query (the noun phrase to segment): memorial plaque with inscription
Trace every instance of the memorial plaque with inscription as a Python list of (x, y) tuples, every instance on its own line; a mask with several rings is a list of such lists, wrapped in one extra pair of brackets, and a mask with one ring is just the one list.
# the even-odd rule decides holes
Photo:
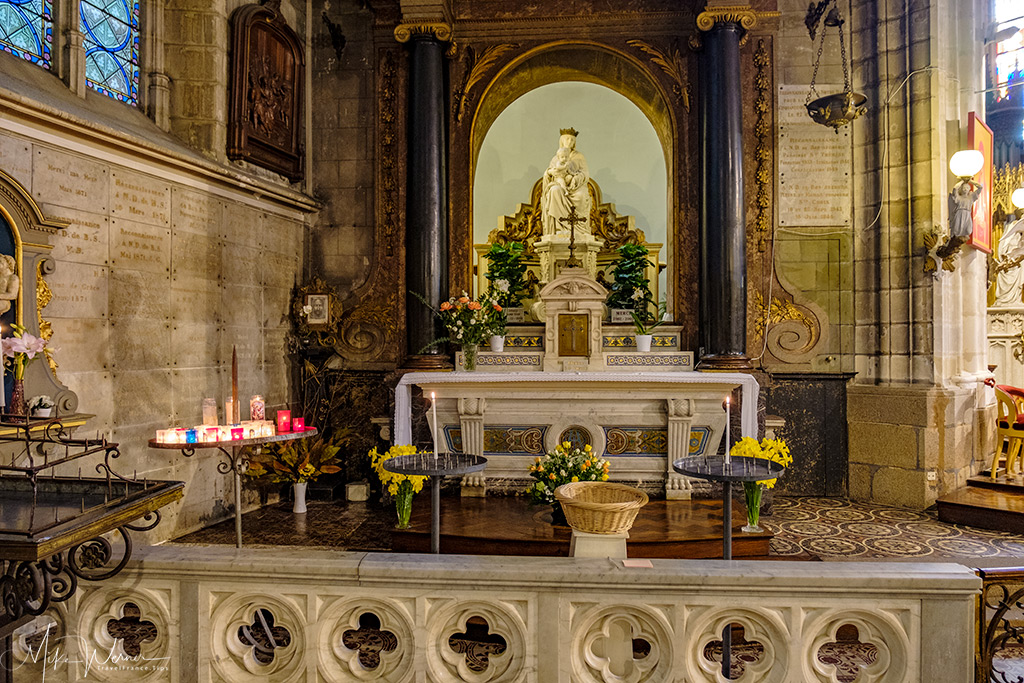
[(302, 228), (302, 223), (288, 218), (271, 214), (265, 214), (263, 228), (260, 232), (261, 245), (264, 250), (291, 257), (299, 258), (301, 254), (303, 233)]
[(105, 214), (108, 210), (109, 188), (109, 173), (105, 166), (79, 157), (36, 145), (33, 169), (32, 195), (37, 201), (87, 212)]
[(218, 286), (213, 286), (207, 281), (191, 280), (186, 282), (172, 282), (170, 296), (171, 301), (170, 308), (174, 321), (220, 323), (223, 300), (222, 289)]
[(111, 216), (163, 227), (170, 226), (170, 186), (151, 177), (119, 170), (111, 172)]
[[(60, 378), (65, 381), (65, 373), (92, 372), (101, 369), (108, 369), (110, 360), (109, 333), (109, 324), (107, 320), (100, 318), (50, 318), (48, 314), (51, 308), (47, 308), (43, 318), (51, 321), (54, 338), (62, 349), (74, 349), (73, 353), (58, 353)], [(92, 393), (87, 386), (84, 391), (79, 390), (81, 395), (91, 397)]]
[(170, 321), (133, 316), (117, 319), (110, 331), (111, 360), (110, 367), (114, 370), (142, 370), (171, 366)]
[(240, 285), (259, 286), (261, 279), (262, 258), (259, 249), (228, 242), (223, 245), (221, 259), (224, 282)]
[[(851, 179), (852, 150), (849, 125), (836, 131), (813, 122), (808, 115), (804, 104), (809, 86), (780, 85), (778, 94), (779, 226), (827, 227), (851, 225), (852, 184)], [(840, 92), (843, 86), (818, 85), (820, 92)]]
[(262, 213), (250, 206), (237, 203), (226, 206), (223, 224), (223, 237), (226, 241), (250, 246), (259, 241), (256, 236), (262, 228)]
[(110, 254), (111, 266), (115, 269), (128, 269), (164, 275), (168, 274), (170, 269), (170, 230), (152, 225), (113, 217), (110, 222), (111, 241)]
[(171, 238), (172, 248), (172, 274), (175, 280), (190, 279), (217, 281), (221, 274), (221, 242), (217, 237), (180, 231), (175, 231)]
[(160, 276), (150, 273), (124, 269), (126, 270), (112, 270), (110, 274), (110, 315), (116, 322), (122, 318), (137, 317), (155, 320), (165, 320), (171, 308), (171, 297), (170, 278), (167, 273)]
[(0, 135), (0, 168), (23, 186), (27, 190), (31, 190), (32, 180), (32, 166), (31, 145), (26, 141), (20, 138)]
[(62, 262), (53, 273), (45, 276), (53, 294), (53, 298), (45, 310), (44, 318), (102, 318), (108, 315), (108, 268), (100, 266), (67, 262)]
[(172, 224), (173, 230), (205, 235), (220, 238), (219, 232), (223, 218), (224, 208), (223, 202), (215, 196), (187, 188), (176, 187), (172, 187)]
[(109, 218), (105, 215), (80, 211), (43, 203), (41, 207), (45, 215), (70, 222), (68, 227), (53, 237), (53, 254), (58, 260), (99, 265), (108, 265)]

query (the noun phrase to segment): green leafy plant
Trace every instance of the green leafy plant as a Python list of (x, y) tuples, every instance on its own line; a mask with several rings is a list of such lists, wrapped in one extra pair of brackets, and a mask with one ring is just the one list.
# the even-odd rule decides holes
[(496, 300), (502, 307), (517, 307), (529, 291), (529, 286), (525, 279), (527, 269), (526, 264), (522, 262), (525, 251), (524, 244), (510, 240), (506, 245), (494, 243), (485, 255), (488, 260), (488, 270), (485, 276), (489, 282), (488, 290), (489, 298)]
[(657, 305), (657, 315), (652, 315), (649, 310), (631, 310), (630, 313), (634, 323), (635, 329), (637, 335), (645, 335), (650, 334), (652, 330), (664, 323), (667, 310), (667, 302), (663, 300)]
[(645, 246), (637, 244), (626, 244), (617, 249), (620, 257), (615, 265), (611, 290), (607, 303), (609, 308), (632, 309), (648, 315), (649, 308), (654, 301), (646, 274), (648, 269), (655, 265), (648, 259), (649, 251)]

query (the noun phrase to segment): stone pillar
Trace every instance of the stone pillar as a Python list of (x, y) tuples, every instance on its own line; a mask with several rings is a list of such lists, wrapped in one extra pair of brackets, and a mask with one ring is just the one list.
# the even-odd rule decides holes
[(753, 11), (740, 12), (734, 7), (715, 10), (710, 7), (698, 16), (697, 25), (703, 32), (700, 59), (700, 116), (702, 195), (701, 199), (700, 332), (700, 370), (734, 370), (751, 367), (746, 352), (746, 281), (745, 210), (743, 184), (742, 112), (739, 49), (746, 29), (753, 25)]
[[(410, 43), (408, 159), (408, 180), (405, 247), (407, 368), (434, 369), (451, 367), (443, 345), (423, 348), (446, 333), (433, 313), (448, 296), (448, 246), (447, 154), (444, 67), (444, 42), (451, 38), (450, 27), (440, 23), (402, 24), (395, 31), (396, 40)], [(423, 296), (431, 307), (424, 306), (415, 294)]]
[[(484, 451), (484, 439), (486, 399), (482, 398), (458, 398), (458, 405), (459, 416), (462, 438), (462, 448), (464, 453), (478, 455), (482, 455)], [(467, 497), (486, 497), (486, 470), (465, 475), (461, 482), (461, 495)]]

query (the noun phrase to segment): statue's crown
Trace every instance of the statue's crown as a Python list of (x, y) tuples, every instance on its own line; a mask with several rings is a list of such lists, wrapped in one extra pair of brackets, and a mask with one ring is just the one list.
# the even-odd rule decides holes
[(578, 131), (573, 128), (565, 128), (560, 130), (560, 135), (567, 135), (578, 136)]

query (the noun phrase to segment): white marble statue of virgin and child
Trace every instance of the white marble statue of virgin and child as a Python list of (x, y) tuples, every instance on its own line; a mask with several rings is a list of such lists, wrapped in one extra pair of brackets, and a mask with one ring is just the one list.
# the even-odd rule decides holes
[(577, 131), (571, 128), (560, 130), (559, 147), (543, 176), (542, 191), (540, 203), (544, 236), (561, 235), (568, 235), (570, 229), (568, 225), (558, 220), (569, 217), (571, 208), (575, 207), (577, 216), (584, 220), (576, 225), (577, 238), (590, 234), (589, 225), (591, 202), (588, 185), (589, 171), (583, 154), (576, 149), (576, 141)]

